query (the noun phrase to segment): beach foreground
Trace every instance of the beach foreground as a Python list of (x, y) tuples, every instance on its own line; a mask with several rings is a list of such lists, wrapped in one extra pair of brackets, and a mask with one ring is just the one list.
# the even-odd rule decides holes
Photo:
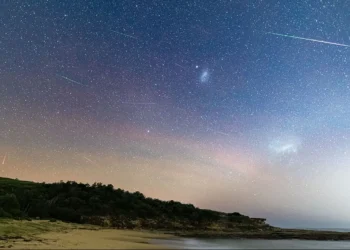
[(70, 223), (58, 222), (52, 222), (45, 220), (22, 221), (10, 220), (1, 220), (0, 225), (0, 248), (23, 249), (111, 249), (164, 249), (163, 245), (155, 245), (150, 243), (150, 239), (167, 239), (174, 238), (173, 236), (161, 233), (142, 231), (107, 229), (101, 227), (89, 225), (82, 225)]
[[(188, 248), (210, 244), (216, 246), (217, 240), (221, 240), (220, 245), (233, 244), (237, 246), (241, 244), (254, 244), (257, 242), (263, 242), (270, 249), (269, 242), (274, 242), (273, 244), (290, 244), (295, 245), (295, 242), (289, 242), (288, 240), (307, 240), (312, 243), (317, 239), (320, 245), (322, 241), (329, 240), (333, 241), (350, 240), (350, 233), (305, 230), (279, 229), (263, 232), (238, 232), (191, 231), (174, 231), (171, 233), (158, 231), (115, 229), (86, 224), (65, 223), (65, 222), (50, 220), (22, 220), (0, 219), (0, 248), (13, 249), (155, 249), (178, 248)], [(348, 243), (339, 243), (340, 248), (344, 246), (348, 247)], [(332, 245), (333, 248), (338, 248), (338, 245)], [(330, 243), (322, 243), (323, 247)], [(306, 241), (302, 244), (310, 245)], [(266, 241), (258, 241), (263, 238)], [(279, 240), (277, 243), (271, 240)], [(230, 249), (234, 246), (230, 245)]]

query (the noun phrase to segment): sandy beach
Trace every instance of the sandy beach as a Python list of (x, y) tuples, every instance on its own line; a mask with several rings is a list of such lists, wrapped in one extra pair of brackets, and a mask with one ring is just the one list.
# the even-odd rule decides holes
[(163, 239), (172, 238), (174, 237), (166, 234), (143, 231), (108, 229), (101, 228), (94, 226), (73, 224), (60, 222), (38, 221), (10, 221), (1, 220), (0, 229), (0, 248), (23, 249), (163, 249), (166, 247), (149, 243), (153, 239)]

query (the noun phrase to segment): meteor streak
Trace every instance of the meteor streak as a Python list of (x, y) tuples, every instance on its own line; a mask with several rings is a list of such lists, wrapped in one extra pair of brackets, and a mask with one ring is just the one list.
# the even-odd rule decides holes
[(131, 39), (136, 39), (137, 41), (138, 38), (124, 33), (118, 32), (114, 30), (111, 30), (111, 31), (120, 35), (122, 35), (126, 37), (133, 38)]
[(225, 136), (229, 136), (229, 134), (219, 131), (214, 131), (218, 134), (225, 135)]
[(2, 163), (2, 165), (4, 165), (7, 157), (7, 152), (4, 156)]
[(177, 65), (177, 66), (185, 69), (186, 68), (181, 65), (177, 63), (174, 64)]
[(85, 160), (93, 165), (95, 165), (97, 167), (101, 168), (101, 167), (97, 162), (92, 160), (89, 158), (85, 156), (82, 157), (85, 159)]
[(77, 84), (82, 85), (84, 86), (85, 85), (81, 83), (71, 79), (67, 77), (62, 75), (56, 74), (58, 76), (69, 81)]
[(83, 158), (92, 163), (94, 163), (92, 160), (85, 156), (83, 156)]
[(313, 42), (317, 42), (320, 43), (333, 45), (345, 47), (350, 47), (350, 45), (343, 44), (337, 43), (326, 41), (313, 39), (301, 37), (290, 35), (283, 34), (270, 32), (267, 32), (267, 34), (271, 34), (272, 35), (284, 37), (296, 39), (309, 41)]
[(156, 105), (156, 103), (151, 103), (153, 102), (148, 103), (144, 102), (122, 102), (122, 104), (135, 105)]

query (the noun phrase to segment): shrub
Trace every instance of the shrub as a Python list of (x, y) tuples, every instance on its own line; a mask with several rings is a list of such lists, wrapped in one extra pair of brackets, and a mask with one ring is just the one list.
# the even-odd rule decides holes
[(4, 209), (0, 207), (0, 217), (7, 218), (12, 218), (12, 215), (4, 210)]

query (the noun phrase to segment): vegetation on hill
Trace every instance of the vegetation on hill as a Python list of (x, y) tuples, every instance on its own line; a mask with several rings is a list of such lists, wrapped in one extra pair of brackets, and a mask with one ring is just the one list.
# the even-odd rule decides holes
[[(7, 178), (0, 178), (0, 217), (31, 220), (31, 218), (48, 219), (40, 223), (36, 220), (30, 222), (20, 221), (20, 224), (15, 224), (9, 220), (0, 218), (0, 234), (10, 237), (20, 237), (48, 230), (63, 230), (77, 228), (77, 224), (65, 224), (54, 220), (79, 223), (92, 224), (100, 226), (109, 226), (119, 228), (135, 228), (165, 230), (180, 236), (194, 237), (241, 238), (286, 239), (333, 240), (350, 240), (350, 233), (304, 230), (281, 229), (265, 224), (263, 219), (254, 219), (236, 212), (232, 213), (225, 213), (197, 208), (192, 205), (173, 201), (161, 201), (157, 199), (148, 198), (139, 192), (132, 193), (120, 189), (116, 189), (111, 185), (104, 185), (97, 183), (92, 185), (73, 182), (62, 182), (50, 184), (16, 180)], [(90, 225), (81, 225), (85, 227), (94, 227)]]
[(146, 197), (142, 193), (138, 192), (133, 193), (119, 189), (114, 189), (113, 185), (104, 185), (100, 183), (94, 183), (93, 185), (78, 183), (72, 181), (47, 184), (16, 180), (7, 178), (0, 178), (0, 217), (26, 218), (56, 219), (68, 222), (85, 223), (123, 228), (134, 228), (171, 229), (205, 229), (218, 227), (230, 229), (239, 227), (241, 229), (256, 229), (256, 223), (247, 216), (242, 215), (236, 212), (230, 214), (204, 209), (200, 209), (190, 204), (184, 204), (174, 201), (163, 201)]

